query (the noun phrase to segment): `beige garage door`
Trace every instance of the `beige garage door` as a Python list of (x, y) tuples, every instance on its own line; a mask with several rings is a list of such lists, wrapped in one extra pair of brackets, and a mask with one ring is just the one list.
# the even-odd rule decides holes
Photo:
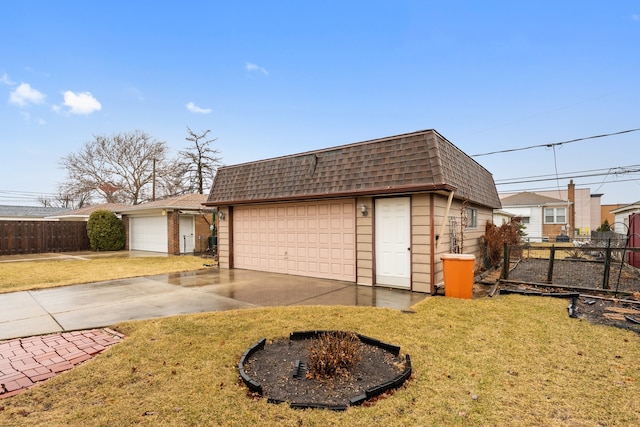
[(294, 203), (266, 205), (251, 207), (238, 207), (234, 209), (233, 237), (234, 259), (234, 267), (239, 268), (349, 281), (355, 281), (355, 209), (353, 199), (343, 201)]

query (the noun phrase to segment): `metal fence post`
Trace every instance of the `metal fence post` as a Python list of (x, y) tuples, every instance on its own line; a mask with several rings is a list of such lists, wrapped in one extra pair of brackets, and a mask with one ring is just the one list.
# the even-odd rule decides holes
[(552, 283), (553, 277), (554, 260), (555, 256), (555, 245), (552, 245), (550, 251), (549, 265), (547, 277), (547, 283)]
[(609, 289), (609, 283), (608, 285), (610, 273), (611, 250), (611, 238), (609, 238), (605, 252), (605, 263), (603, 277), (602, 288), (605, 289)]
[(509, 248), (507, 243), (504, 243), (503, 256), (503, 265), (502, 270), (501, 277), (504, 281), (508, 279), (509, 268), (510, 262), (510, 253)]

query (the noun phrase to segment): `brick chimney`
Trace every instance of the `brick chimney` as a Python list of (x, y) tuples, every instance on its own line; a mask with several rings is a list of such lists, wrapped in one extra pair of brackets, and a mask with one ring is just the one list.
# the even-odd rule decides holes
[(568, 187), (568, 200), (570, 203), (568, 211), (568, 216), (569, 230), (567, 230), (567, 234), (572, 237), (575, 235), (574, 229), (575, 227), (575, 185), (573, 181), (574, 180), (570, 180)]

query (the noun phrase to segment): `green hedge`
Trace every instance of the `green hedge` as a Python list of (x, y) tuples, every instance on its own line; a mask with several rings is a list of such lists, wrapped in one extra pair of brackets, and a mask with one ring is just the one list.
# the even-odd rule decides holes
[(114, 251), (120, 250), (125, 247), (126, 235), (124, 225), (120, 219), (113, 213), (107, 210), (96, 210), (90, 216), (87, 225), (87, 233), (90, 243), (91, 250)]

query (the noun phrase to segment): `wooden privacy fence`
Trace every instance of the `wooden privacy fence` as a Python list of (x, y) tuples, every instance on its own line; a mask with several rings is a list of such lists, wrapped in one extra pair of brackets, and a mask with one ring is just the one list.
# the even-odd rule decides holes
[(90, 250), (90, 245), (86, 230), (86, 222), (82, 221), (0, 221), (0, 255), (9, 255), (51, 252), (66, 252)]

